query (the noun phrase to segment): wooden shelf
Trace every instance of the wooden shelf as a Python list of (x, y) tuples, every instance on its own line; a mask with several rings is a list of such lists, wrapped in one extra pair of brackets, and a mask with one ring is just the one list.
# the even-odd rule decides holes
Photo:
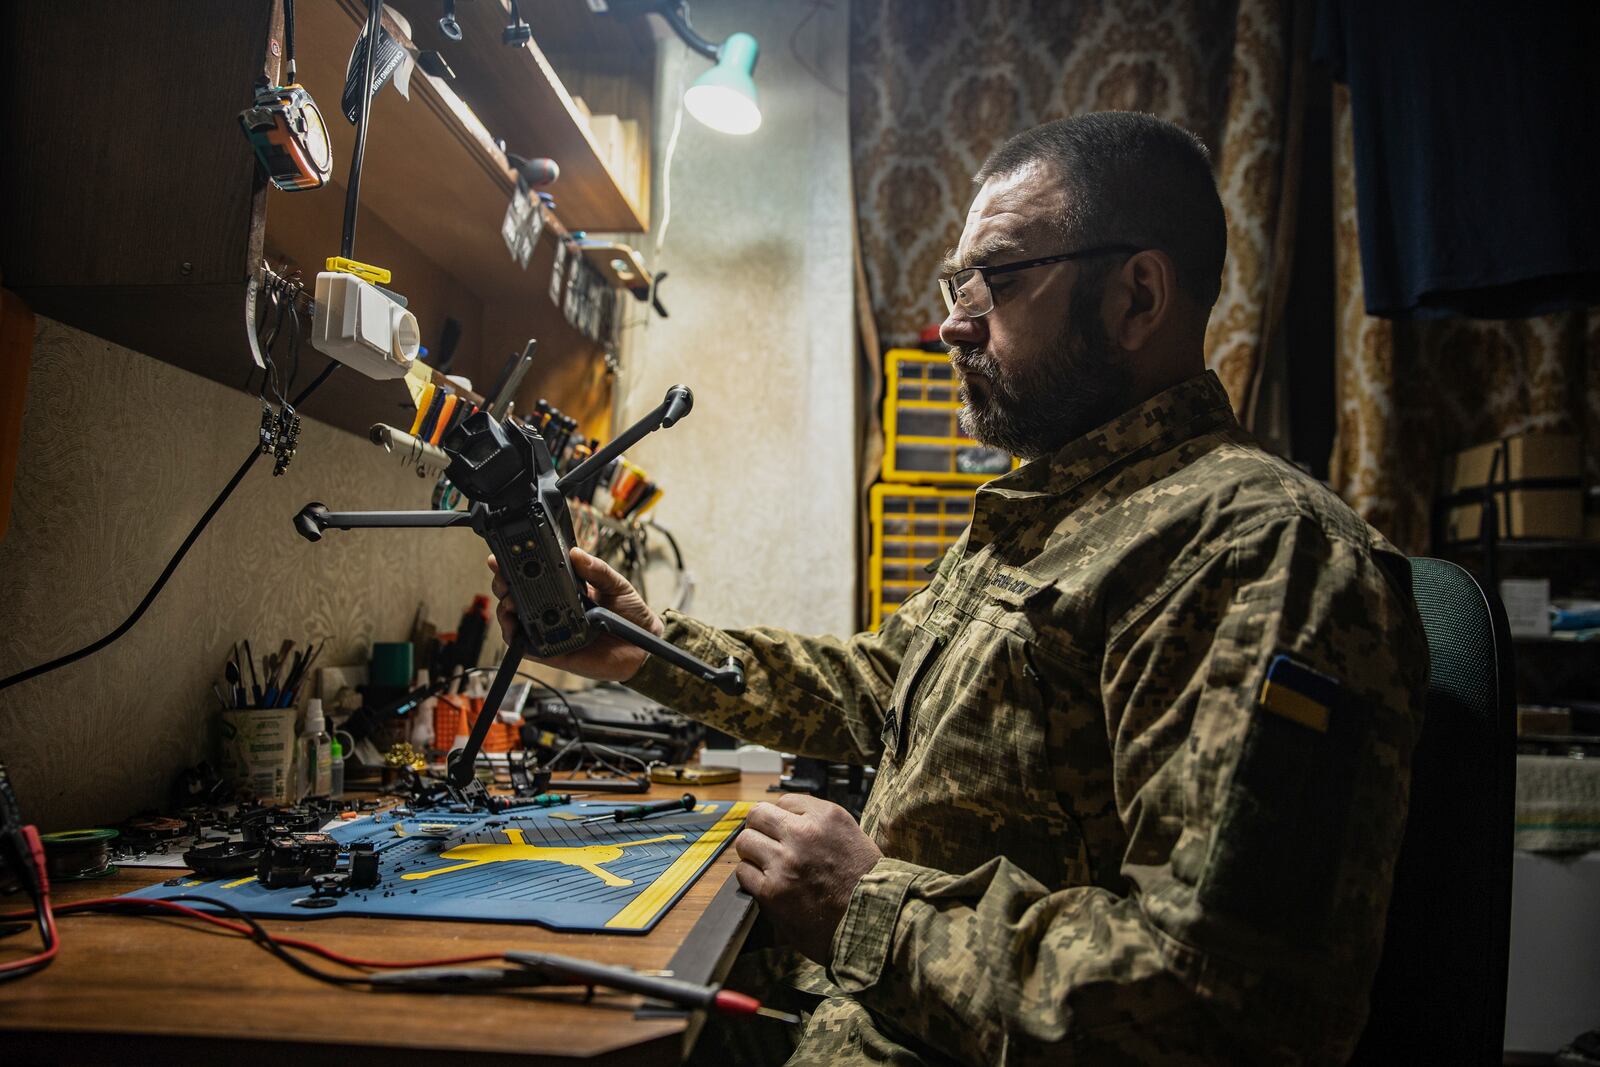
[(440, 51), (457, 75), (453, 88), (467, 101), (495, 137), (504, 139), (512, 152), (525, 157), (549, 157), (561, 167), (561, 177), (549, 190), (557, 201), (560, 216), (571, 230), (632, 233), (649, 230), (649, 204), (633, 204), (608, 166), (569, 92), (540, 48), (542, 5), (525, 3), (520, 7), (534, 28), (534, 40), (519, 48), (503, 45), (501, 34), (509, 19), (508, 0), (463, 0), (455, 9), (464, 39), (458, 42), (446, 38), (438, 27), (439, 5), (431, 0), (402, 0), (395, 5), (411, 23), (417, 48)]
[[(354, 129), (338, 111), (346, 62), (366, 12), (363, 0), (300, 0), (296, 7), (298, 74), (322, 109), (334, 143), (334, 180), (324, 189), (295, 193), (268, 192), (236, 120), (258, 71), (276, 75), (281, 16), (273, 0), (154, 0), (138, 5), (92, 0), (65, 8), (45, 0), (26, 0), (0, 7), (0, 80), (12, 105), (0, 118), (0, 177), (8, 193), (0, 233), (0, 265), (5, 282), (41, 313), (231, 386), (242, 387), (250, 367), (243, 310), (246, 281), (264, 258), (299, 269), (307, 282), (338, 249)], [(483, 124), (450, 86), (416, 69), (407, 101), (389, 84), (373, 100), (354, 258), (388, 267), (421, 325), (424, 345), (434, 348), (447, 315), (462, 326), (453, 370), (485, 388), (531, 335), (540, 339), (540, 356), (517, 398), (518, 411), (546, 396), (594, 435), (607, 435), (610, 395), (602, 348), (569, 325), (547, 295), (558, 226), (543, 236), (526, 271), (511, 260), (499, 228), (515, 179)], [(362, 435), (375, 421), (410, 423), (405, 386), (340, 371), (308, 405), (305, 414)], [(533, 50), (504, 49), (496, 31), (492, 59), (506, 90), (547, 105), (540, 120), (556, 139), (590, 145), (559, 82)], [(608, 174), (541, 148), (562, 161), (567, 226), (627, 223), (615, 213), (623, 197)], [(303, 342), (300, 382), (321, 370), (327, 361)], [(163, 108), (128, 108), (155, 84), (163, 86)], [(597, 204), (591, 221), (566, 212)], [(486, 9), (496, 0), (472, 0), (460, 10)], [(152, 24), (163, 32), (137, 49)], [(73, 65), (49, 58), (72, 54)]]

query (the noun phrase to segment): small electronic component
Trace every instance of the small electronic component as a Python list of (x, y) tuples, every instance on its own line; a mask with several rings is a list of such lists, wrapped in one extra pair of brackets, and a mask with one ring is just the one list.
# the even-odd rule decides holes
[(328, 834), (317, 832), (312, 833), (294, 833), (270, 838), (263, 849), (257, 871), (258, 880), (269, 889), (311, 884), (316, 875), (334, 873), (341, 846)]
[(359, 842), (351, 846), (349, 869), (349, 887), (355, 889), (367, 889), (375, 887), (379, 880), (379, 858), (372, 842)]

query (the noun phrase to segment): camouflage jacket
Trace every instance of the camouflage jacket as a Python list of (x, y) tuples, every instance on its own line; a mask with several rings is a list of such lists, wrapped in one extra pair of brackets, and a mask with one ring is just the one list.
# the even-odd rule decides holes
[(794, 980), (825, 997), (809, 1020), (795, 1062), (1341, 1063), (1361, 1032), (1403, 825), (1428, 656), (1404, 558), (1321, 485), (1259, 449), (1235, 421), (1221, 384), (1209, 373), (1176, 386), (1058, 451), (979, 488), (972, 523), (930, 581), (874, 634), (808, 638), (773, 629), (718, 630), (669, 612), (666, 637), (713, 663), (732, 653), (747, 665), (748, 693), (734, 699), (652, 660), (629, 684), (729, 733), (790, 751), (879, 767), (862, 824), (886, 857), (860, 882), (835, 936), (833, 961)]

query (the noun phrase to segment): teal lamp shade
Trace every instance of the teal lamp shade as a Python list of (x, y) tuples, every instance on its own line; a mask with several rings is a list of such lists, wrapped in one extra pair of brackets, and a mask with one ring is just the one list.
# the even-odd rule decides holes
[(716, 64), (701, 75), (685, 93), (684, 103), (689, 112), (700, 122), (720, 132), (742, 135), (754, 132), (762, 124), (752, 75), (759, 51), (757, 40), (748, 33), (738, 32), (730, 35), (720, 47)]

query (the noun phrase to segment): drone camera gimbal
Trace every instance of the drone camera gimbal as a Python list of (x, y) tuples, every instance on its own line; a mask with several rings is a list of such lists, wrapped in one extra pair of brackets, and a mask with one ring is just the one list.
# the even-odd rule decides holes
[(465, 747), (450, 753), (448, 780), (458, 790), (472, 782), (475, 758), (523, 656), (546, 658), (586, 647), (600, 632), (619, 638), (735, 696), (746, 689), (742, 665), (730, 655), (720, 666), (712, 666), (593, 601), (570, 563), (569, 551), (576, 539), (564, 490), (595, 478), (620, 454), (658, 427), (669, 428), (692, 409), (693, 397), (688, 387), (674, 384), (657, 408), (564, 475), (558, 475), (545, 439), (528, 425), (501, 421), (482, 409), (457, 424), (440, 443), (450, 460), (446, 475), (472, 503), (468, 511), (402, 511), (332, 512), (319, 502), (308, 503), (294, 519), (296, 530), (309, 541), (319, 541), (327, 528), (436, 528), (470, 525), (489, 545), (507, 582), (519, 622)]

